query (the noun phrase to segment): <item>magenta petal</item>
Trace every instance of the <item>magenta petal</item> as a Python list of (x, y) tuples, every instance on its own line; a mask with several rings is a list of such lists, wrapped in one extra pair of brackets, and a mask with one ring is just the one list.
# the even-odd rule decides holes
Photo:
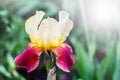
[(65, 44), (64, 46), (58, 47), (52, 51), (56, 52), (55, 53), (57, 57), (56, 58), (56, 65), (61, 69), (66, 72), (70, 72), (69, 69), (69, 67), (73, 65), (75, 62), (73, 58), (71, 57), (72, 53), (72, 49), (69, 45)]
[(31, 46), (28, 46), (25, 51), (24, 51), (19, 55), (15, 58), (15, 63), (18, 67), (22, 68), (26, 68), (28, 72), (31, 72), (32, 71), (38, 66), (40, 58), (41, 50), (39, 48)]

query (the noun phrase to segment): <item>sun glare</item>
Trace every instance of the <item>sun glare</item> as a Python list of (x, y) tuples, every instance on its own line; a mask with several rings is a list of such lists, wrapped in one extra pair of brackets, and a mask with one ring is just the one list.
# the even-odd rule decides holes
[(102, 3), (103, 4), (98, 4), (94, 5), (93, 10), (93, 18), (99, 22), (101, 23), (102, 21), (103, 25), (105, 23), (109, 23), (114, 20), (117, 16), (118, 11), (116, 6), (112, 4), (108, 4)]
[(102, 32), (100, 31), (104, 29), (105, 30), (109, 30), (115, 28), (113, 27), (117, 27), (115, 25), (117, 21), (119, 16), (118, 17), (119, 13), (119, 9), (117, 5), (117, 3), (113, 2), (109, 2), (99, 1), (101, 2), (96, 2), (92, 3), (88, 9), (89, 17), (88, 15), (89, 19), (89, 23), (90, 23), (92, 27), (90, 28), (94, 28), (92, 29)]

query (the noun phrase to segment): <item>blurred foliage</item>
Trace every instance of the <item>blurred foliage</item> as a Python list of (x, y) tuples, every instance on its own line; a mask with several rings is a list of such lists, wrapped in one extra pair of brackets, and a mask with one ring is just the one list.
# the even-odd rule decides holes
[(1, 28), (0, 31), (0, 37), (1, 35), (0, 44), (0, 63), (1, 61), (0, 66), (0, 78), (1, 80), (5, 80), (6, 78), (10, 80), (17, 79), (18, 77), (22, 80), (23, 80), (17, 72), (15, 68), (16, 68), (14, 62), (14, 56), (15, 56), (20, 52), (18, 51), (23, 50), (24, 47), (25, 49), (25, 45), (22, 43), (25, 43), (26, 45), (27, 41), (25, 41), (25, 37), (26, 37), (23, 26), (23, 21), (22, 19), (15, 16), (10, 13), (6, 10), (1, 10), (0, 13), (0, 25), (1, 23), (0, 28)]
[[(14, 60), (15, 56), (19, 54), (26, 48), (27, 44), (29, 41), (28, 35), (26, 33), (24, 29), (24, 23), (25, 21), (23, 19), (30, 16), (28, 15), (32, 15), (36, 10), (42, 10), (48, 13), (46, 16), (52, 16), (57, 12), (57, 8), (55, 4), (49, 1), (46, 2), (41, 0), (30, 1), (26, 0), (20, 0), (22, 1), (14, 0), (0, 0), (0, 32), (0, 64), (0, 80), (25, 80), (16, 70), (16, 65), (15, 67)], [(48, 6), (51, 5), (50, 7)], [(31, 13), (32, 11), (33, 13)]]
[[(76, 62), (73, 68), (71, 68), (71, 73), (67, 74), (62, 72), (58, 69), (57, 68), (58, 74), (56, 74), (58, 78), (57, 79), (61, 76), (72, 75), (72, 78), (64, 79), (60, 79), (63, 80), (111, 80), (120, 80), (120, 40), (114, 40), (109, 34), (104, 40), (100, 41), (94, 33), (89, 32), (89, 31), (88, 27), (84, 28), (84, 26), (85, 25), (75, 25), (77, 24), (74, 25), (75, 29), (72, 32), (70, 36), (70, 40), (73, 46), (74, 52), (75, 52), (74, 57), (76, 61)], [(21, 1), (15, 0), (0, 0), (0, 80), (25, 80), (18, 72), (14, 63), (14, 59), (16, 55), (20, 54), (25, 48), (26, 47), (28, 42), (29, 42), (29, 38), (27, 34), (25, 33), (24, 26), (25, 20), (23, 20), (27, 18), (31, 15), (34, 14), (36, 10), (42, 10), (46, 12), (47, 13), (46, 17), (49, 16), (56, 17), (56, 13), (58, 12), (58, 5), (53, 2), (55, 1), (45, 0), (19, 0)], [(68, 5), (68, 0), (66, 0), (61, 3), (63, 3), (62, 8), (72, 13), (72, 19), (75, 20), (75, 15), (76, 17), (74, 8), (75, 10), (74, 4), (70, 9)], [(104, 42), (104, 47), (103, 45), (101, 46), (100, 44), (103, 44)], [(83, 26), (82, 28), (78, 27), (79, 26)], [(72, 4), (73, 2), (69, 3)], [(88, 30), (85, 29), (87, 28)], [(87, 37), (86, 35), (87, 32)], [(78, 30), (78, 34), (77, 32)]]

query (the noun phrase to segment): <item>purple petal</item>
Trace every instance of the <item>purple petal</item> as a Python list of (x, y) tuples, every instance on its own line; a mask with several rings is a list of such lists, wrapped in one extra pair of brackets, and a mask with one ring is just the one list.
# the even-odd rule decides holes
[(19, 55), (15, 58), (15, 63), (18, 67), (22, 68), (26, 68), (28, 72), (30, 72), (34, 70), (34, 68), (35, 70), (37, 66), (38, 66), (40, 58), (41, 53), (41, 49), (38, 48), (33, 46), (28, 46), (25, 51), (24, 51)]
[(61, 69), (66, 72), (71, 72), (69, 71), (69, 67), (71, 67), (75, 62), (73, 58), (71, 57), (72, 53), (72, 49), (69, 45), (65, 44), (63, 45), (65, 46), (60, 46), (53, 50), (55, 53), (57, 57), (56, 58), (56, 65)]

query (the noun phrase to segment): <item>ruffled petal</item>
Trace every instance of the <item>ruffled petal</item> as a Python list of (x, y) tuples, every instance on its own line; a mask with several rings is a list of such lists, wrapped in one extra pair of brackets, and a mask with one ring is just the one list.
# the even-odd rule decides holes
[(59, 23), (61, 27), (62, 31), (61, 29), (62, 33), (61, 31), (62, 36), (61, 37), (61, 41), (64, 42), (65, 41), (67, 36), (68, 36), (73, 26), (73, 22), (69, 19), (69, 13), (68, 13), (64, 11), (60, 11), (59, 14)]
[(40, 23), (42, 19), (45, 14), (43, 11), (36, 11), (36, 14), (28, 19), (25, 24), (25, 28), (27, 33), (30, 34), (36, 34), (37, 30), (38, 30), (38, 26)]
[(70, 72), (69, 69), (69, 67), (73, 65), (75, 62), (73, 58), (71, 57), (72, 53), (72, 49), (69, 45), (65, 44), (63, 45), (65, 46), (56, 47), (58, 48), (54, 49), (53, 50), (56, 55), (56, 65), (61, 69), (66, 72)]
[(43, 19), (42, 21), (42, 19), (45, 14), (45, 13), (41, 11), (37, 11), (36, 13), (37, 14), (31, 17), (26, 21), (25, 26), (26, 31), (29, 35), (31, 40), (31, 42), (35, 43), (40, 47), (44, 47), (45, 49), (46, 50), (51, 47), (53, 47), (60, 46), (66, 39), (73, 26), (73, 22), (69, 19), (69, 13), (68, 13), (64, 11), (60, 11), (59, 14), (59, 22), (56, 20), (52, 18)]
[(59, 14), (59, 22), (64, 23), (69, 17), (69, 13), (68, 13), (64, 11), (60, 11)]
[(28, 72), (31, 72), (32, 71), (38, 66), (40, 58), (41, 53), (41, 49), (40, 49), (36, 47), (28, 46), (26, 50), (24, 51), (19, 55), (15, 58), (15, 63), (18, 67), (22, 68), (26, 68)]
[(61, 33), (60, 35), (61, 30), (60, 32), (60, 26), (58, 22), (58, 21), (53, 18), (48, 18), (47, 21), (48, 28), (47, 28), (49, 31), (48, 35), (49, 33), (49, 42), (51, 43), (55, 42), (53, 43), (58, 43), (60, 38)]
[(59, 43), (60, 35), (60, 31), (61, 33), (59, 24), (55, 19), (51, 18), (46, 18), (48, 19), (43, 19), (43, 21), (42, 21), (40, 26), (39, 27), (39, 31), (38, 29), (39, 33), (39, 39), (40, 37), (39, 42), (39, 43), (43, 45), (45, 49), (47, 49), (54, 45), (57, 45)]

